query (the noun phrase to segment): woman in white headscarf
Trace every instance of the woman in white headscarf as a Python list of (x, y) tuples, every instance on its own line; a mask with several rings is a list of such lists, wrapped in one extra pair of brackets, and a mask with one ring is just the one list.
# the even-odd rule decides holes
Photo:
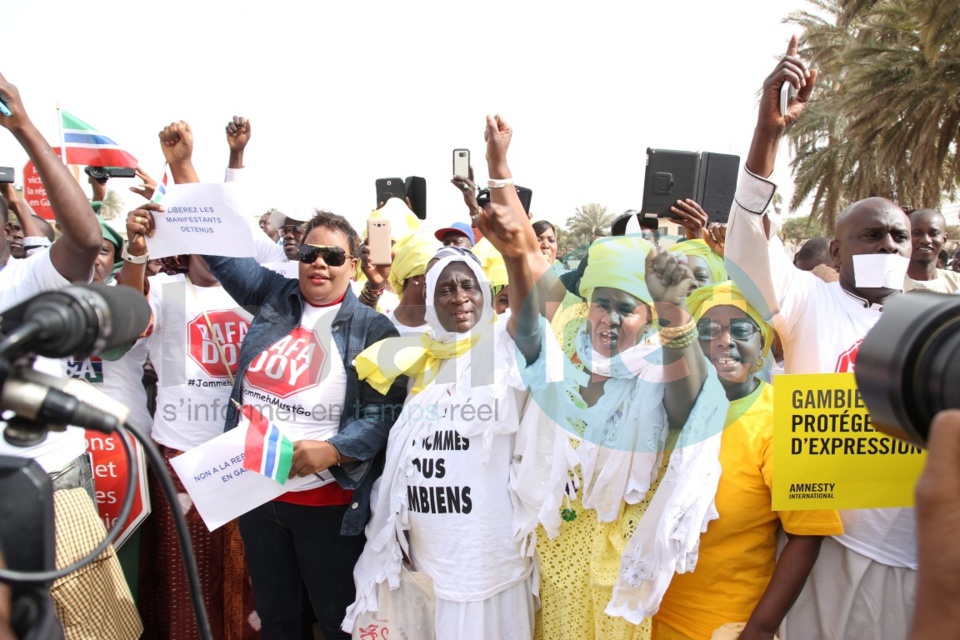
[[(375, 388), (387, 388), (400, 373), (412, 376), (412, 391), (390, 435), (384, 472), (376, 489), (365, 549), (356, 567), (357, 601), (349, 610), (343, 629), (352, 630), (359, 615), (378, 610), (379, 584), (398, 585), (404, 560), (431, 579), (436, 596), (435, 637), (442, 639), (529, 639), (533, 632), (537, 579), (530, 535), (516, 536), (515, 495), (511, 486), (517, 432), (525, 396), (515, 342), (517, 321), (495, 321), (491, 292), (478, 259), (468, 251), (448, 246), (437, 253), (426, 274), (427, 322), (430, 330), (423, 336), (383, 340), (357, 358), (357, 373)], [(511, 210), (492, 207), (484, 227), (502, 231), (507, 223), (515, 224), (534, 255), (536, 241), (528, 222)], [(513, 264), (511, 303), (518, 306), (536, 276), (525, 256), (507, 257), (508, 272)], [(517, 283), (518, 270), (526, 274)]]

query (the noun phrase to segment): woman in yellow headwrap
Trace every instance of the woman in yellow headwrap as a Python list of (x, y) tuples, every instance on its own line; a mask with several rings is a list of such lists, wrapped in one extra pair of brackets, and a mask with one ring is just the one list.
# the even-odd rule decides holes
[[(722, 472), (716, 495), (717, 518), (700, 538), (699, 558), (694, 572), (675, 576), (654, 619), (654, 640), (709, 640), (715, 630), (726, 624), (742, 623), (731, 637), (771, 639), (800, 591), (818, 555), (822, 536), (842, 534), (842, 526), (837, 511), (771, 511), (771, 492), (773, 472), (773, 387), (755, 376), (765, 355), (769, 355), (774, 333), (771, 327), (749, 303), (731, 281), (693, 291), (686, 303), (698, 324), (700, 347), (717, 371), (730, 403), (720, 449)], [(775, 560), (779, 527), (789, 536), (779, 560)]]
[(406, 235), (394, 245), (394, 258), (389, 273), (388, 280), (391, 287), (399, 299), (399, 304), (387, 316), (397, 328), (401, 336), (418, 335), (426, 332), (429, 327), (425, 319), (425, 276), (428, 262), (442, 245), (434, 238), (417, 233)]
[[(567, 430), (553, 456), (568, 461), (559, 474), (552, 467), (539, 517), (543, 527), (538, 533), (542, 609), (538, 616), (537, 637), (546, 640), (649, 639), (649, 621), (675, 571), (685, 571), (695, 562), (699, 532), (712, 515), (713, 493), (719, 474), (719, 436), (728, 403), (696, 343), (696, 327), (686, 308), (686, 297), (694, 283), (690, 270), (667, 251), (660, 252), (639, 236), (600, 239), (591, 245), (579, 290), (590, 306), (572, 342), (573, 350), (562, 363), (564, 381), (540, 387), (528, 379), (532, 391), (524, 421), (553, 422)], [(659, 327), (660, 345), (649, 343), (655, 327)], [(539, 485), (531, 478), (522, 480), (535, 493)], [(668, 453), (674, 447), (684, 450), (681, 456)]]
[(694, 239), (676, 243), (669, 248), (671, 252), (684, 254), (693, 273), (697, 287), (702, 287), (723, 282), (729, 278), (725, 269), (723, 257), (714, 252), (704, 240)]

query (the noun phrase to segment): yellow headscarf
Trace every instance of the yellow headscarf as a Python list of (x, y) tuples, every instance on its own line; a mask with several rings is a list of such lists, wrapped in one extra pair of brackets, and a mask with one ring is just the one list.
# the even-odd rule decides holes
[(720, 306), (732, 306), (742, 310), (756, 323), (760, 330), (762, 339), (761, 355), (765, 353), (772, 347), (774, 334), (772, 326), (764, 320), (760, 313), (750, 305), (742, 293), (731, 280), (697, 289), (688, 296), (686, 303), (690, 313), (697, 322), (709, 309)]
[(589, 302), (596, 287), (607, 287), (621, 290), (648, 304), (654, 303), (645, 282), (645, 260), (652, 247), (650, 243), (638, 236), (622, 236), (597, 239), (591, 244), (588, 253), (588, 263), (579, 286), (580, 295)]
[(725, 269), (723, 258), (714, 252), (705, 241), (699, 239), (683, 241), (670, 246), (668, 250), (675, 253), (682, 253), (688, 256), (694, 256), (703, 259), (708, 266), (714, 284), (728, 280), (729, 278)]
[(394, 246), (395, 256), (389, 274), (389, 282), (394, 291), (398, 296), (402, 295), (405, 281), (411, 277), (424, 275), (429, 261), (442, 246), (435, 238), (426, 236), (415, 232), (396, 242)]

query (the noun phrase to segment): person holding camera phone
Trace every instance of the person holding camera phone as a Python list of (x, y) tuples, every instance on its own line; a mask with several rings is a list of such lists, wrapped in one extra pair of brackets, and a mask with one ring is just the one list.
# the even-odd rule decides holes
[[(868, 198), (851, 204), (839, 217), (829, 251), (839, 270), (839, 282), (829, 283), (794, 267), (776, 235), (777, 221), (770, 207), (776, 187), (770, 180), (783, 131), (804, 114), (818, 76), (798, 56), (798, 40), (793, 36), (784, 57), (764, 81), (754, 138), (739, 182), (726, 233), (726, 258), (729, 272), (755, 308), (771, 315), (784, 347), (786, 373), (818, 373), (852, 371), (861, 340), (879, 319), (885, 300), (901, 290), (911, 252), (911, 221), (895, 203), (882, 198)], [(785, 635), (791, 640), (842, 638), (849, 640), (899, 640), (905, 638), (914, 605), (917, 563), (914, 509), (861, 509), (840, 511), (845, 534), (825, 539), (817, 562), (804, 589), (785, 620)], [(779, 105), (782, 84), (791, 83), (798, 92), (782, 115)], [(864, 277), (884, 272), (883, 286), (864, 286)]]

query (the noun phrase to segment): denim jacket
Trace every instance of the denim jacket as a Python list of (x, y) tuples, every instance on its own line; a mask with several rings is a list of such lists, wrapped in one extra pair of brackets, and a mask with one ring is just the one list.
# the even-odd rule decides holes
[[(406, 394), (407, 379), (401, 375), (386, 395), (382, 395), (367, 384), (359, 381), (353, 362), (363, 349), (385, 338), (399, 335), (396, 329), (386, 317), (359, 303), (349, 286), (332, 326), (333, 339), (342, 358), (347, 378), (346, 391), (338, 433), (328, 440), (342, 455), (357, 458), (359, 462), (333, 466), (329, 470), (342, 488), (354, 491), (354, 499), (344, 516), (341, 535), (360, 535), (368, 519), (372, 484), (382, 471), (389, 430), (400, 413)], [(252, 258), (203, 257), (226, 291), (238, 304), (255, 312), (255, 317), (242, 343), (231, 400), (242, 402), (244, 373), (256, 357), (299, 325), (302, 317), (304, 301), (297, 280), (292, 280), (261, 266)], [(238, 424), (238, 413), (232, 401), (228, 408), (225, 430), (233, 429)]]

